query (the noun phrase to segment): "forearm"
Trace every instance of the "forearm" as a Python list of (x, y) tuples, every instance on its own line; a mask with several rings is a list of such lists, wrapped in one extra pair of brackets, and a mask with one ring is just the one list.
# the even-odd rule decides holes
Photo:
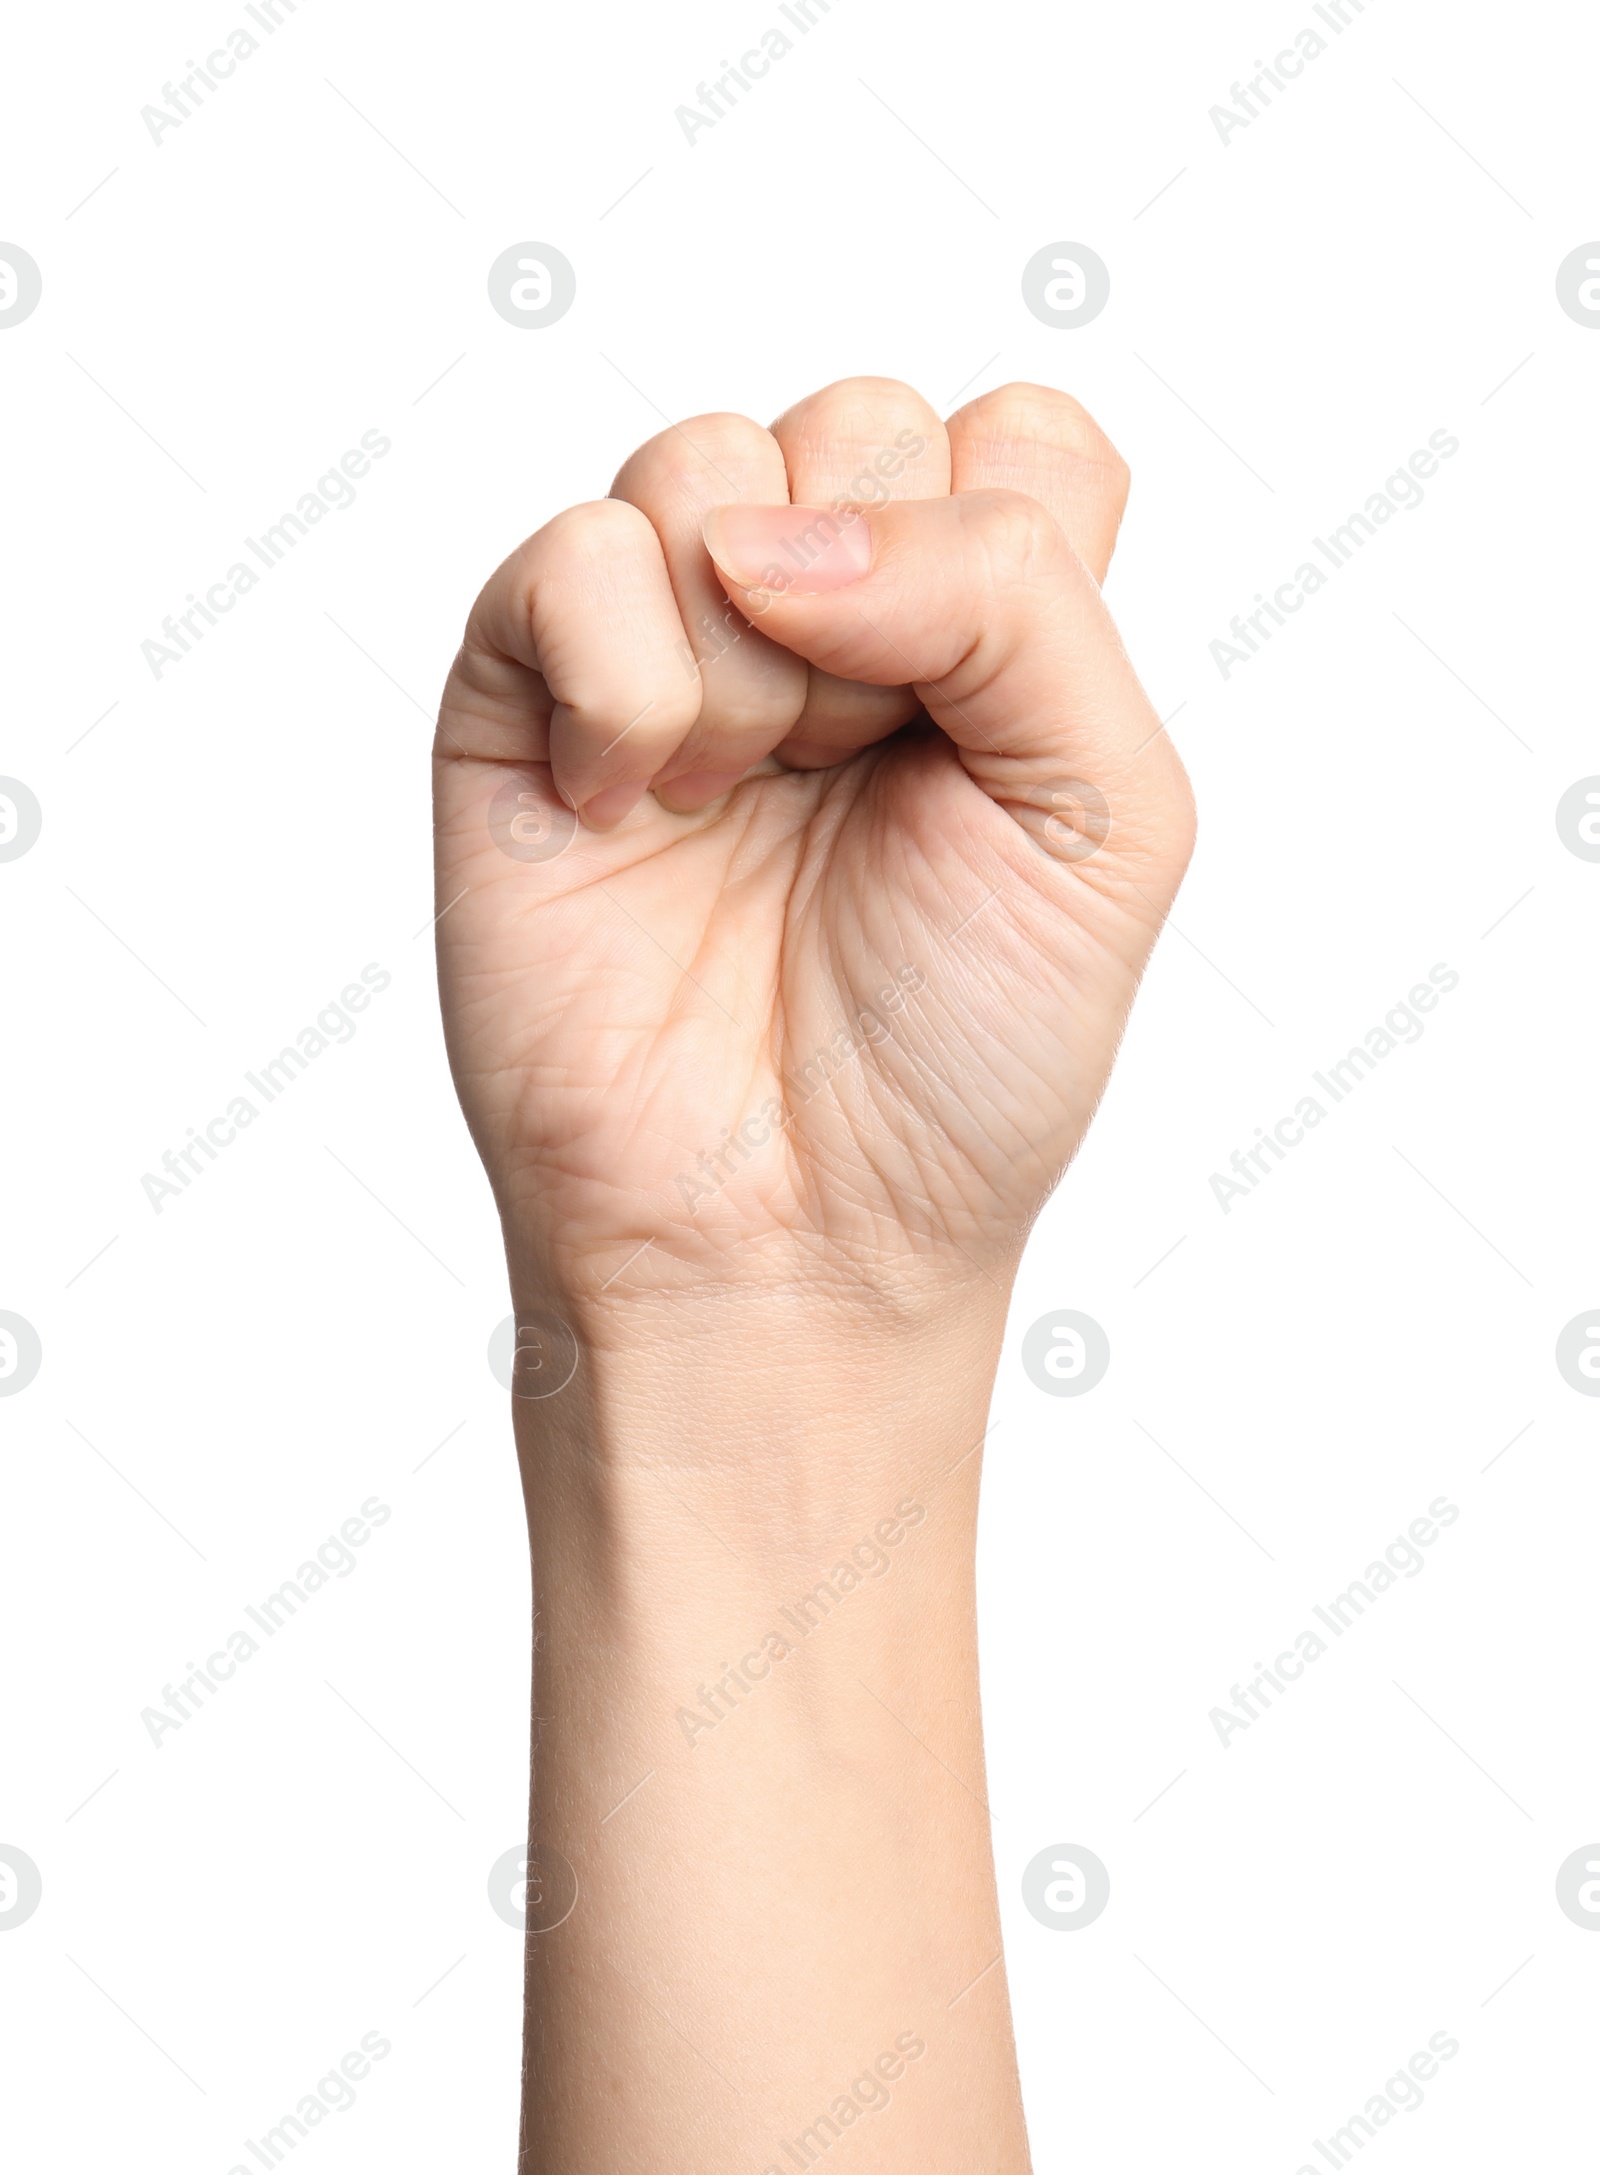
[(1002, 1319), (971, 1301), (953, 1323), (817, 1322), (785, 1300), (723, 1297), (613, 1333), (619, 1316), (581, 1330), (578, 1370), (558, 1396), (515, 1401), (535, 1567), (534, 1855), (554, 1847), (576, 1870), (579, 1897), (559, 1927), (530, 1936), (526, 2168), (550, 2175), (678, 2168), (732, 2175), (803, 2166), (822, 2151), (880, 2174), (1021, 2175), (1027, 2166), (1000, 1950), (979, 1727), (972, 1574), (980, 1446)]

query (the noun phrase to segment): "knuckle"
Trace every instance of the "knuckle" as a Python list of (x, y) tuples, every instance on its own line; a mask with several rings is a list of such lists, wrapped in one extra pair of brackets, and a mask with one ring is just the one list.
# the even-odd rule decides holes
[(656, 545), (654, 531), (644, 514), (624, 501), (607, 499), (580, 503), (558, 513), (531, 541), (539, 567), (565, 562), (580, 567), (594, 566), (618, 552)]
[(980, 397), (962, 411), (962, 426), (970, 435), (1011, 444), (1040, 444), (1058, 456), (1103, 472), (1107, 484), (1126, 490), (1130, 474), (1126, 463), (1098, 422), (1080, 402), (1061, 389), (1015, 380)]
[(899, 405), (926, 406), (923, 396), (905, 382), (886, 377), (868, 374), (856, 374), (839, 379), (817, 389), (792, 406), (786, 413), (791, 416), (822, 403), (843, 408), (861, 405), (877, 409), (887, 404)]
[(1175, 802), (1157, 829), (1153, 859), (1158, 883), (1169, 900), (1175, 897), (1189, 870), (1197, 842), (1197, 820), (1192, 796)]
[[(803, 670), (792, 677), (760, 682), (752, 689), (723, 691), (702, 666), (704, 695), (696, 726), (702, 757), (708, 749), (746, 751), (753, 746), (763, 752), (788, 736), (806, 710), (807, 684)], [(716, 769), (722, 762), (706, 760), (705, 767)]]
[(925, 437), (942, 435), (943, 427), (935, 410), (917, 390), (906, 383), (886, 377), (862, 375), (843, 378), (808, 395), (788, 409), (774, 422), (773, 432), (787, 444), (827, 449), (843, 445), (872, 444), (903, 426), (916, 426)]
[(678, 741), (700, 720), (704, 703), (704, 690), (698, 674), (689, 670), (684, 655), (663, 663), (655, 675), (649, 691), (653, 706), (643, 723), (645, 748)]
[(660, 750), (675, 746), (696, 723), (700, 713), (700, 687), (670, 661), (654, 677), (620, 683), (597, 671), (593, 678), (576, 671), (562, 690), (561, 710), (588, 742), (598, 742), (587, 751), (595, 762), (617, 749), (613, 767), (620, 771), (650, 770), (660, 758)]
[(735, 411), (713, 411), (688, 418), (675, 429), (660, 435), (681, 445), (685, 434), (690, 437), (696, 450), (735, 458), (769, 458), (776, 452), (771, 434), (754, 419)]
[(719, 497), (726, 495), (725, 479), (718, 473), (722, 468), (760, 470), (782, 461), (771, 435), (763, 426), (741, 413), (720, 411), (694, 416), (659, 433), (637, 448), (619, 471), (612, 486), (613, 497), (623, 501), (657, 496), (689, 484), (696, 486), (696, 497), (705, 495), (699, 487), (709, 480)]
[(1064, 535), (1051, 513), (1035, 498), (1018, 490), (995, 488), (961, 494), (956, 500), (965, 523), (973, 530), (986, 557), (995, 583), (1025, 582), (1042, 569), (1056, 565), (1071, 552)]

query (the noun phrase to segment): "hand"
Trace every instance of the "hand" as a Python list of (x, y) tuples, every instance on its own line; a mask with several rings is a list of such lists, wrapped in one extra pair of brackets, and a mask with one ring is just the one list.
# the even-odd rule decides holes
[(810, 396), (767, 431), (739, 415), (704, 415), (655, 437), (628, 460), (608, 498), (561, 513), (510, 556), (478, 598), (445, 692), (436, 747), (439, 947), (449, 1050), (462, 1100), (501, 1203), (517, 1289), (605, 1305), (631, 1291), (709, 1292), (737, 1282), (912, 1300), (984, 1276), (1007, 1282), (1030, 1221), (1076, 1149), (1103, 1087), (1138, 978), (1186, 866), (1194, 824), (1186, 776), (1121, 646), (1099, 592), (1126, 497), (1127, 469), (1087, 414), (1064, 393), (1017, 384), (973, 401), (945, 424), (905, 385), (854, 378)]

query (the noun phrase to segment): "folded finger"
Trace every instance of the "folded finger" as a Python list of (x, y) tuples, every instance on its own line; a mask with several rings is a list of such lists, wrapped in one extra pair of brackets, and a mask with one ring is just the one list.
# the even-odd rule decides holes
[[(692, 728), (700, 708), (700, 679), (682, 660), (683, 629), (659, 538), (645, 514), (622, 501), (609, 500), (572, 507), (541, 529), (499, 568), (475, 605), (447, 697), (447, 720), (469, 699), (486, 709), (500, 745), (485, 753), (550, 761), (557, 791), (594, 828), (610, 828), (630, 809)], [(519, 701), (526, 704), (521, 746), (516, 745)]]
[[(787, 467), (789, 497), (797, 504), (826, 508), (841, 502), (861, 506), (947, 495), (952, 485), (950, 448), (944, 425), (931, 405), (909, 385), (887, 378), (860, 376), (841, 380), (807, 396), (780, 416), (771, 428)], [(780, 760), (806, 769), (839, 762), (898, 729), (918, 712), (916, 699), (907, 687), (867, 687), (812, 667), (805, 706), (778, 752)]]
[(947, 419), (953, 492), (999, 489), (1021, 492), (1038, 500), (1055, 519), (1097, 582), (1104, 582), (1128, 496), (1130, 475), (1126, 464), (1088, 411), (1069, 395), (1051, 387), (1013, 382), (976, 398)]
[(659, 540), (681, 623), (677, 650), (685, 671), (698, 674), (702, 695), (696, 720), (654, 782), (657, 797), (677, 809), (697, 808), (728, 788), (785, 737), (805, 704), (808, 669), (801, 660), (766, 639), (732, 603), (715, 574), (701, 536), (703, 518), (712, 506), (730, 499), (770, 502), (787, 494), (783, 452), (771, 434), (746, 416), (710, 413), (673, 426), (637, 449), (620, 471), (610, 495), (637, 508), (648, 518)]

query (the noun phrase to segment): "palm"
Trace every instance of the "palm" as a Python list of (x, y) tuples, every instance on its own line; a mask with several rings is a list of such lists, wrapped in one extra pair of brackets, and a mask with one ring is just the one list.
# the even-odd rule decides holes
[(452, 1051), (467, 1111), (508, 1208), (538, 1208), (558, 1237), (604, 1277), (645, 1240), (690, 1264), (828, 1245), (862, 1265), (951, 1243), (979, 1264), (1026, 1220), (1069, 1156), (1090, 1114), (1153, 920), (1071, 877), (1075, 931), (1043, 988), (1027, 926), (1060, 910), (1061, 874), (967, 776), (949, 743), (931, 731), (866, 752), (838, 770), (752, 777), (707, 820), (655, 814), (648, 825), (608, 839), (579, 834), (559, 859), (524, 865), (492, 842), (481, 810), (502, 779), (493, 766), (452, 764), (457, 807), (442, 829), (441, 898), (460, 898), (441, 924)]

